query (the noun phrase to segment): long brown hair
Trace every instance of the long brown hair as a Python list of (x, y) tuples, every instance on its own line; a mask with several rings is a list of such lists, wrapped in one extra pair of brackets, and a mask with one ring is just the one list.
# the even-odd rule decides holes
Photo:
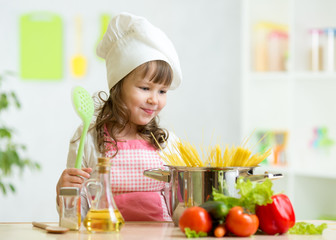
[[(98, 93), (98, 97), (101, 104), (98, 110), (98, 115), (94, 127), (97, 132), (97, 142), (99, 151), (104, 155), (106, 151), (105, 146), (107, 142), (111, 143), (116, 151), (114, 156), (118, 153), (117, 140), (115, 133), (121, 132), (126, 126), (129, 121), (130, 115), (129, 111), (124, 103), (121, 99), (121, 93), (123, 81), (128, 75), (127, 75), (114, 86), (110, 91), (110, 96), (106, 99), (107, 94), (102, 91)], [(150, 78), (152, 82), (162, 84), (169, 87), (172, 82), (173, 73), (169, 64), (160, 60), (153, 61), (147, 62), (134, 69), (130, 74), (135, 72), (145, 77), (150, 72), (152, 72)], [(164, 147), (163, 143), (169, 138), (168, 130), (158, 127), (159, 120), (158, 116), (151, 120), (147, 125), (138, 125), (138, 132), (141, 137), (149, 142), (157, 149), (159, 148), (154, 140), (156, 139), (162, 147)], [(112, 130), (110, 133), (111, 139), (106, 139), (104, 132), (104, 126), (111, 126)], [(156, 71), (149, 71), (154, 67)], [(152, 137), (151, 133), (154, 135), (155, 139)]]

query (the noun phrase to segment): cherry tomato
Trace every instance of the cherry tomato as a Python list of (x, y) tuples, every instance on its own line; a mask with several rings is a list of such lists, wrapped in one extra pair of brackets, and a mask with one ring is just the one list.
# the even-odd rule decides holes
[(186, 209), (182, 214), (179, 220), (179, 226), (180, 228), (183, 233), (185, 228), (189, 228), (192, 230), (196, 231), (197, 233), (201, 231), (204, 232), (208, 233), (211, 231), (212, 227), (212, 220), (210, 214), (204, 209), (200, 207), (191, 207)]
[(226, 221), (226, 229), (230, 232), (238, 236), (243, 237), (247, 237), (252, 235), (257, 231), (259, 224), (259, 220), (257, 216), (253, 214), (245, 213), (242, 207), (238, 206), (234, 206), (236, 207), (231, 208), (227, 216)]

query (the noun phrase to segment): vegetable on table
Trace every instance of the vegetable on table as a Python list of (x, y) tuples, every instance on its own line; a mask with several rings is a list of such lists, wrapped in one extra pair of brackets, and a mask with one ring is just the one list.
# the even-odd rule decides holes
[(179, 220), (179, 226), (182, 232), (185, 232), (185, 229), (188, 228), (191, 230), (193, 230), (197, 233), (201, 232), (208, 233), (211, 231), (212, 227), (212, 220), (210, 214), (203, 208), (195, 206), (196, 207), (191, 207), (186, 209), (182, 214)]
[(260, 220), (259, 227), (261, 230), (270, 235), (286, 233), (290, 228), (294, 226), (295, 222), (295, 214), (291, 203), (288, 197), (284, 194), (277, 194), (272, 196), (273, 202), (263, 206), (257, 206), (256, 210), (256, 214)]
[(306, 235), (320, 235), (324, 232), (322, 231), (327, 228), (327, 224), (325, 223), (319, 224), (321, 225), (316, 226), (313, 224), (305, 222), (297, 222), (293, 227), (289, 229), (289, 233), (291, 234)]
[(256, 205), (265, 205), (268, 203), (272, 203), (272, 198), (273, 194), (272, 187), (273, 183), (270, 179), (266, 179), (265, 181), (260, 183), (256, 182), (252, 182), (249, 180), (246, 181), (241, 177), (237, 179), (236, 188), (240, 196), (240, 198), (231, 197), (217, 191), (213, 191), (213, 200), (222, 202), (226, 204), (229, 209), (235, 206), (241, 206), (245, 209), (252, 213), (255, 213), (255, 209)]
[(204, 208), (211, 216), (214, 220), (224, 220), (225, 216), (228, 214), (229, 210), (228, 206), (223, 202), (219, 201), (211, 201), (211, 200), (204, 203), (199, 206), (200, 207)]
[(197, 232), (193, 230), (192, 230), (189, 228), (185, 228), (184, 231), (185, 229), (185, 234), (187, 238), (196, 238), (203, 237), (207, 237), (207, 233), (200, 231), (201, 232)]
[(232, 208), (231, 208), (226, 218), (225, 225), (227, 230), (232, 233), (238, 236), (243, 237), (247, 237), (252, 235), (258, 230), (259, 222), (258, 218), (255, 214), (251, 214), (243, 211), (245, 210), (240, 206), (236, 206)]
[[(213, 188), (212, 198), (198, 207), (191, 207), (186, 209), (182, 214), (179, 220), (179, 227), (185, 233), (188, 238), (193, 237), (199, 237), (207, 235), (211, 235), (217, 237), (224, 237), (228, 232), (240, 237), (247, 237), (256, 233), (258, 228), (267, 234), (271, 235), (285, 233), (295, 224), (295, 214), (291, 203), (288, 197), (284, 194), (274, 194), (272, 190), (272, 181), (268, 179), (261, 183), (257, 182), (246, 181), (242, 178), (237, 178), (236, 188), (240, 196), (239, 198), (233, 197), (224, 194)], [(310, 231), (314, 232), (323, 231), (323, 226), (317, 230), (305, 230), (306, 232)], [(291, 230), (292, 233), (294, 231), (299, 232), (304, 230), (294, 230), (305, 226), (299, 226)], [(308, 226), (307, 229), (313, 229), (313, 226)]]
[(214, 236), (218, 238), (219, 238), (223, 237), (226, 233), (225, 224), (223, 223), (224, 224), (219, 224), (219, 225), (215, 227), (214, 232)]

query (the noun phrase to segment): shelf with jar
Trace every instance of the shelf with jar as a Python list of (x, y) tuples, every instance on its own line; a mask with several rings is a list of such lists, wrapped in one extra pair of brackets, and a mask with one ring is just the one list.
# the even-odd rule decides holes
[[(243, 70), (242, 89), (243, 101), (242, 112), (243, 118), (242, 131), (244, 135), (257, 128), (266, 128), (275, 130), (284, 129), (288, 130), (293, 138), (305, 142), (309, 140), (296, 135), (302, 135), (302, 122), (307, 121), (310, 128), (305, 126), (304, 130), (310, 132), (316, 127), (324, 125), (333, 129), (332, 122), (321, 118), (336, 119), (336, 108), (333, 112), (333, 104), (336, 100), (332, 91), (336, 86), (335, 35), (334, 24), (336, 30), (336, 16), (331, 9), (332, 5), (336, 7), (336, 2), (329, 0), (323, 2), (312, 0), (305, 1), (301, 0), (249, 0), (243, 2)], [(290, 151), (297, 152), (295, 146)], [(290, 152), (290, 156), (295, 155)], [(290, 157), (289, 161), (294, 160)]]
[[(299, 218), (317, 218), (326, 212), (324, 208), (328, 204), (316, 205), (319, 198), (328, 199), (336, 202), (336, 194), (327, 192), (336, 182), (336, 116), (336, 14), (336, 0), (243, 0), (242, 9), (242, 105), (241, 112), (242, 117), (241, 128), (242, 136), (248, 135), (252, 132), (288, 132), (288, 138), (283, 153), (279, 151), (280, 157), (285, 155), (285, 160), (275, 160), (273, 155), (266, 164), (260, 166), (259, 171), (279, 172), (284, 174), (284, 181), (275, 181), (279, 191), (284, 191), (292, 197)], [(336, 216), (336, 211), (334, 207), (329, 213)], [(278, 147), (277, 143), (273, 142), (273, 146)], [(314, 211), (306, 211), (310, 207)]]
[(245, 46), (244, 57), (247, 58), (248, 71), (253, 72), (265, 73), (274, 72), (291, 72), (296, 73), (307, 72), (314, 72), (335, 73), (336, 69), (335, 49), (336, 37), (336, 16), (333, 11), (336, 7), (336, 2), (332, 0), (324, 0), (323, 3), (317, 0), (274, 0), (270, 1), (262, 0), (253, 0), (249, 1), (244, 1), (243, 8), (243, 31)]
[[(335, 76), (336, 70), (336, 53), (335, 49), (336, 43), (336, 28), (329, 27), (311, 28), (304, 29), (302, 36), (296, 36), (287, 25), (282, 24), (269, 21), (258, 21), (251, 26), (251, 40), (250, 44), (251, 54), (251, 72), (254, 73), (268, 74), (293, 73), (295, 78), (295, 74), (320, 74), (328, 76)], [(300, 43), (295, 42), (295, 38), (301, 38)]]

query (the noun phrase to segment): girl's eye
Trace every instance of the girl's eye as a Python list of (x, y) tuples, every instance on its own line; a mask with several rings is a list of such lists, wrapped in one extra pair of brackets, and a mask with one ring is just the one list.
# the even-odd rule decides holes
[(147, 87), (140, 87), (140, 89), (145, 90), (149, 90), (149, 88)]
[(160, 90), (160, 94), (166, 94), (168, 92), (165, 90)]

